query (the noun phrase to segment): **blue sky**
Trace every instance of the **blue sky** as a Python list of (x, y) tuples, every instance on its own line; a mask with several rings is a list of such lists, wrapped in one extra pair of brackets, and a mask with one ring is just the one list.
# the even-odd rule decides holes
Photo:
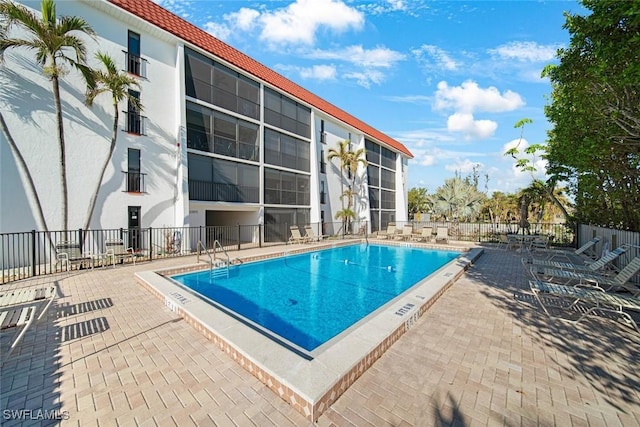
[[(515, 192), (531, 183), (532, 175), (518, 171), (512, 158), (502, 154), (520, 141), (519, 149), (535, 143), (544, 143), (549, 125), (542, 110), (551, 92), (549, 81), (540, 77), (542, 67), (555, 61), (556, 49), (567, 45), (570, 36), (563, 28), (565, 11), (583, 14), (587, 13), (577, 1), (430, 1), (416, 0), (358, 1), (338, 0), (220, 1), (154, 0), (161, 5), (325, 99), (406, 145), (416, 157), (409, 162), (409, 188), (424, 187), (431, 193), (457, 172), (466, 177), (476, 167), (481, 176), (481, 190), (485, 189), (485, 174), (489, 177), (486, 187), (489, 195), (494, 191)], [(534, 121), (523, 128), (523, 141), (514, 124), (524, 117)], [(544, 162), (533, 158), (538, 168), (537, 177), (544, 178)]]

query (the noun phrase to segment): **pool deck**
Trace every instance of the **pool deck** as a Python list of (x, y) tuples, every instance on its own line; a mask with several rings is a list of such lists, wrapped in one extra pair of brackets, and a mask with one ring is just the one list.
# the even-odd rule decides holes
[[(528, 291), (528, 278), (515, 251), (500, 251), (486, 244), (483, 256), (424, 313), (317, 421), (318, 426), (543, 425), (570, 426), (640, 426), (640, 334), (609, 319), (591, 318), (577, 325), (548, 320)], [(134, 273), (195, 263), (195, 256), (39, 277), (3, 285), (0, 290), (57, 285), (60, 295), (43, 319), (33, 325), (1, 369), (0, 409), (1, 425), (32, 425), (39, 411), (59, 411), (61, 425), (163, 425), (296, 426), (312, 424), (234, 360), (135, 281)], [(30, 410), (14, 420), (5, 419), (6, 410)], [(260, 249), (231, 254), (244, 257)], [(2, 333), (2, 350), (6, 349), (7, 332)]]

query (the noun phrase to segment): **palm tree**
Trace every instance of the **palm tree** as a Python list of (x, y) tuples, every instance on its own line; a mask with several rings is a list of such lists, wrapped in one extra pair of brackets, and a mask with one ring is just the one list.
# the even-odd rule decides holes
[(99, 52), (95, 55), (103, 66), (105, 70), (94, 70), (94, 77), (96, 84), (88, 89), (85, 102), (88, 106), (92, 106), (95, 98), (101, 94), (106, 93), (111, 94), (114, 116), (111, 137), (111, 142), (109, 151), (100, 171), (99, 177), (96, 188), (91, 197), (84, 229), (88, 229), (94, 211), (97, 198), (105, 172), (115, 150), (118, 132), (119, 112), (118, 104), (125, 99), (126, 99), (130, 105), (138, 111), (143, 110), (138, 98), (130, 95), (129, 89), (133, 87), (139, 89), (139, 83), (136, 79), (125, 72), (119, 71), (113, 59), (109, 55)]
[(434, 195), (432, 196), (432, 200), (435, 212), (445, 216), (447, 220), (464, 218), (469, 219), (473, 218), (480, 210), (485, 195), (480, 192), (471, 184), (458, 176), (453, 178), (446, 180), (443, 186), (439, 187)]
[[(61, 103), (59, 82), (61, 77), (68, 72), (64, 65), (68, 65), (81, 72), (89, 86), (93, 85), (92, 75), (89, 67), (85, 65), (86, 49), (84, 42), (81, 38), (72, 33), (76, 32), (92, 36), (94, 32), (85, 20), (79, 17), (62, 17), (58, 20), (56, 13), (56, 7), (53, 0), (42, 0), (41, 7), (41, 19), (28, 9), (9, 0), (0, 0), (0, 15), (2, 19), (3, 29), (0, 33), (0, 57), (10, 48), (23, 48), (35, 51), (35, 56), (38, 63), (43, 66), (43, 73), (49, 78), (52, 83), (57, 123), (57, 136), (59, 147), (61, 183), (62, 213), (62, 225), (64, 230), (68, 229), (68, 195), (66, 169), (66, 156), (62, 109)], [(21, 28), (29, 35), (25, 38), (8, 38), (9, 29), (14, 26)]]

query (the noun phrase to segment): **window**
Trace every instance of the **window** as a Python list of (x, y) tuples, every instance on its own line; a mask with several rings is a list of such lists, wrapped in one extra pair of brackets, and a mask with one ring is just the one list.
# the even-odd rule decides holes
[(326, 144), (326, 139), (325, 124), (324, 120), (321, 120), (320, 123), (320, 139), (321, 143)]
[(144, 174), (141, 173), (141, 153), (139, 149), (128, 148), (127, 164), (128, 163), (126, 175), (126, 192), (136, 192), (134, 193), (144, 192)]
[(270, 129), (265, 129), (264, 147), (265, 151), (265, 163), (295, 169), (306, 172), (310, 172), (310, 143)]
[(321, 150), (320, 155), (320, 172), (324, 174), (326, 173), (326, 163), (324, 159), (324, 152), (325, 151)]
[(141, 58), (141, 50), (140, 35), (132, 31), (128, 31), (128, 37), (126, 57), (127, 71), (128, 72), (137, 76), (145, 77), (145, 65), (146, 61)]
[(260, 88), (258, 83), (245, 76), (238, 73), (231, 69), (189, 49), (185, 49), (185, 83), (187, 96), (189, 96), (234, 112), (256, 119), (260, 118)]
[(256, 166), (193, 154), (188, 154), (188, 163), (189, 200), (255, 203), (259, 202), (259, 168)]
[(136, 91), (129, 90), (128, 108), (126, 114), (127, 121), (126, 126), (126, 131), (133, 134), (140, 135), (144, 135), (144, 117), (140, 115), (140, 112), (135, 102), (132, 101), (132, 99), (139, 102), (140, 98), (140, 93)]
[(309, 176), (265, 168), (264, 175), (265, 186), (264, 193), (264, 199), (266, 204), (310, 205), (310, 183)]
[(303, 105), (297, 103), (293, 100), (271, 89), (265, 88), (264, 94), (265, 100), (265, 105), (264, 118), (265, 122), (271, 125), (288, 131), (307, 138), (311, 137), (310, 132), (311, 110)]
[(193, 149), (247, 160), (258, 161), (259, 157), (258, 125), (247, 121), (188, 102), (187, 107), (187, 147)]
[(326, 202), (325, 183), (324, 181), (320, 181), (320, 186), (321, 184), (320, 191), (320, 202), (321, 204), (325, 204)]

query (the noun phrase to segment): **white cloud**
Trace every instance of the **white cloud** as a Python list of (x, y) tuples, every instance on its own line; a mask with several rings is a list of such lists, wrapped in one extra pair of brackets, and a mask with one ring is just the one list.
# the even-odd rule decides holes
[(454, 132), (460, 132), (464, 134), (466, 139), (476, 138), (483, 139), (492, 136), (497, 128), (497, 123), (490, 120), (475, 120), (472, 114), (468, 113), (455, 113), (447, 118), (447, 130)]
[(372, 84), (380, 84), (384, 79), (384, 74), (378, 70), (372, 69), (365, 69), (358, 72), (352, 72), (346, 73), (342, 76), (347, 79), (355, 80), (357, 84), (361, 86), (366, 88), (370, 88)]
[(477, 83), (468, 79), (459, 86), (449, 87), (446, 81), (438, 82), (435, 98), (434, 109), (438, 110), (449, 109), (453, 109), (460, 112), (471, 113), (476, 111), (489, 112), (497, 112), (512, 111), (525, 105), (523, 99), (515, 92), (508, 90), (501, 94), (499, 90), (492, 86), (484, 89), (479, 87)]
[(445, 165), (445, 169), (452, 172), (460, 172), (461, 174), (465, 174), (472, 173), (475, 167), (476, 170), (480, 170), (485, 166), (479, 162), (474, 162), (469, 159), (458, 159), (453, 163)]
[(548, 62), (554, 59), (557, 49), (561, 47), (560, 45), (540, 45), (535, 42), (511, 42), (487, 51), (492, 55), (509, 60), (515, 60), (525, 62)]
[(251, 30), (255, 24), (260, 15), (260, 12), (256, 10), (242, 7), (239, 11), (224, 15), (224, 19), (232, 25), (237, 28), (245, 31)]
[(330, 50), (315, 50), (304, 56), (313, 59), (322, 59), (339, 60), (355, 64), (359, 66), (366, 67), (388, 68), (392, 66), (397, 62), (404, 60), (406, 58), (404, 54), (384, 47), (377, 47), (373, 49), (365, 49), (360, 45), (352, 45), (342, 49)]
[(350, 29), (361, 29), (364, 23), (364, 15), (357, 10), (348, 6), (341, 1), (333, 0), (297, 0), (285, 8), (272, 12), (265, 12), (260, 15), (259, 20), (262, 27), (260, 38), (268, 43), (277, 44), (313, 44), (316, 32), (321, 28), (327, 28), (334, 31), (341, 32)]
[(232, 33), (231, 29), (226, 25), (213, 22), (208, 22), (203, 25), (203, 29), (210, 34), (215, 37), (221, 40), (228, 40)]
[(336, 67), (331, 65), (315, 65), (310, 68), (300, 68), (300, 76), (305, 79), (324, 80), (334, 80), (336, 77)]
[(433, 45), (423, 45), (418, 49), (412, 50), (412, 53), (420, 63), (424, 63), (432, 69), (432, 66), (449, 71), (456, 71), (459, 67), (461, 65), (448, 55), (444, 50)]

